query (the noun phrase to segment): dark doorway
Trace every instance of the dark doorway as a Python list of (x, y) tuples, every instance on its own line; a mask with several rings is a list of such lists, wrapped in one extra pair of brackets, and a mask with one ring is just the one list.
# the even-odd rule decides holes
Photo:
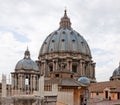
[(120, 99), (120, 93), (117, 93), (117, 98)]
[(108, 91), (105, 91), (105, 98), (108, 99)]
[(84, 99), (83, 95), (80, 95), (80, 105), (82, 105), (83, 99)]

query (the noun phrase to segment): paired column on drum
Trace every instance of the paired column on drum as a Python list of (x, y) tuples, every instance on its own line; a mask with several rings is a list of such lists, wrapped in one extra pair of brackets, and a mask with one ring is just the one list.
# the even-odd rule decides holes
[(54, 59), (52, 60), (53, 64), (53, 71), (60, 69), (58, 67), (58, 59)]
[(72, 71), (72, 59), (67, 59), (67, 70)]
[(91, 78), (95, 78), (95, 63), (94, 63), (91, 61), (85, 61), (81, 59), (79, 62), (79, 72), (77, 72), (81, 75), (79, 76), (87, 76), (89, 78), (90, 77)]

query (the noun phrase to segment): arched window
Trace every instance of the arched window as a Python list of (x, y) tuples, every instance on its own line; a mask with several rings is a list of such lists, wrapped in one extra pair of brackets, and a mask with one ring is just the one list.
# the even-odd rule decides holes
[(54, 71), (53, 70), (53, 66), (51, 64), (49, 67), (50, 72)]

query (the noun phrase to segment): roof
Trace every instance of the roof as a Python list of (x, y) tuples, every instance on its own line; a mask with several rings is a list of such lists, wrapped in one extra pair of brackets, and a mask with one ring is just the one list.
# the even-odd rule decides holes
[(32, 60), (28, 58), (29, 59), (23, 59), (19, 61), (16, 65), (15, 70), (22, 70), (20, 69), (27, 70), (39, 70), (38, 66), (37, 66), (36, 62), (35, 62)]
[(77, 81), (71, 78), (64, 78), (60, 80), (59, 85), (62, 86), (78, 86), (76, 87), (82, 86), (86, 86), (84, 84), (80, 83)]
[(45, 84), (58, 84), (59, 86), (63, 86), (76, 87), (81, 87), (82, 86), (83, 87), (87, 86), (83, 84), (78, 82), (78, 81), (75, 80), (71, 78), (55, 78), (51, 80), (45, 80)]
[(104, 89), (108, 88), (112, 91), (110, 92), (118, 92), (119, 91), (120, 93), (120, 80), (116, 80), (112, 81), (101, 82), (95, 83), (91, 83), (89, 89), (90, 92), (103, 92), (104, 90)]

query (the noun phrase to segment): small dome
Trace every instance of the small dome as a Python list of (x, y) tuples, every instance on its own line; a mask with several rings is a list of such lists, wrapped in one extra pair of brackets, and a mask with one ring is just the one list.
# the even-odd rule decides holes
[(113, 76), (120, 76), (120, 67), (119, 67), (115, 69), (113, 73)]
[(119, 67), (115, 69), (112, 76), (120, 76), (120, 64)]
[(78, 79), (78, 83), (79, 82), (83, 84), (89, 85), (90, 84), (90, 80), (86, 77), (81, 77)]
[(24, 54), (24, 58), (22, 60), (18, 61), (18, 63), (16, 65), (15, 70), (37, 70), (38, 72), (39, 69), (37, 65), (37, 63), (32, 60), (31, 61), (30, 54), (30, 53), (28, 49), (27, 49)]
[(120, 80), (120, 64), (119, 62), (119, 66), (114, 70), (111, 78), (109, 79), (112, 80)]
[(74, 53), (78, 53), (89, 56), (90, 58), (91, 56), (91, 54), (90, 49), (85, 39), (77, 32), (71, 28), (71, 24), (70, 20), (67, 15), (66, 10), (65, 11), (64, 16), (61, 18), (60, 25), (59, 29), (53, 32), (47, 37), (42, 45), (41, 49), (40, 50), (38, 58), (40, 58), (40, 56), (47, 54), (53, 53), (66, 52)]

